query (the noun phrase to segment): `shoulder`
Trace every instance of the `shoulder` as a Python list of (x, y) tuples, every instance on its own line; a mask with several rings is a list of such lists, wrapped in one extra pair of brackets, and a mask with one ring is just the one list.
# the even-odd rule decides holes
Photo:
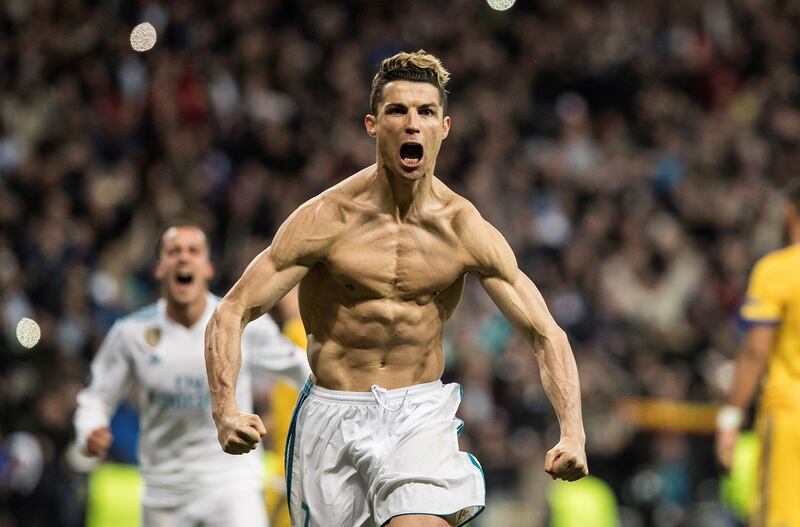
[(762, 256), (755, 263), (751, 275), (769, 278), (789, 278), (783, 275), (787, 272), (793, 272), (800, 264), (800, 246), (792, 246), (772, 251)]
[(310, 264), (315, 259), (323, 255), (326, 249), (337, 239), (341, 232), (344, 224), (344, 218), (339, 196), (332, 188), (304, 203), (294, 211), (277, 231), (270, 248), (270, 252), (277, 266), (282, 268), (282, 263), (301, 263)]
[(298, 226), (327, 229), (343, 220), (342, 207), (343, 198), (340, 191), (333, 188), (327, 190), (302, 204), (289, 216), (284, 226)]
[(511, 278), (516, 270), (517, 262), (512, 250), (503, 236), (494, 226), (484, 219), (476, 207), (467, 199), (453, 192), (450, 207), (452, 207), (452, 225), (455, 232), (472, 261), (471, 269), (483, 275), (490, 276), (496, 275), (505, 278)]
[(137, 323), (135, 322), (156, 318), (158, 314), (158, 303), (154, 302), (118, 319), (115, 324), (126, 324)]
[(161, 330), (159, 307), (157, 303), (153, 303), (138, 310), (115, 321), (104, 338), (103, 345), (107, 347), (116, 349), (121, 352), (129, 345), (140, 340), (145, 339), (148, 332), (157, 332), (160, 336)]
[(138, 310), (120, 318), (113, 324), (109, 333), (113, 332), (122, 333), (128, 333), (135, 330), (140, 327), (150, 325), (159, 320), (159, 306), (157, 302), (143, 307)]
[(302, 204), (291, 214), (277, 232), (270, 251), (278, 264), (283, 260), (307, 264), (311, 264), (317, 259), (324, 257), (326, 251), (342, 234), (350, 223), (354, 212), (359, 208), (358, 197), (364, 192), (366, 175), (370, 167), (353, 175)]

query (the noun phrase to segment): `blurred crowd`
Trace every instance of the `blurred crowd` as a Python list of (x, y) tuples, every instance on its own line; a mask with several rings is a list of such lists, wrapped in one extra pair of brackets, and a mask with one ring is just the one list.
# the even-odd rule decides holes
[[(254, 255), (265, 247), (278, 225), (298, 204), (375, 160), (374, 142), (363, 130), (372, 73), (381, 59), (397, 51), (423, 48), (439, 56), (451, 73), (449, 112), (454, 122), (435, 169), (439, 178), (472, 201), (512, 244), (520, 265), (541, 290), (556, 319), (569, 333), (581, 374), (590, 469), (614, 489), (626, 526), (726, 525), (717, 508), (717, 477), (709, 436), (640, 431), (615, 412), (619, 399), (632, 396), (699, 402), (718, 402), (728, 383), (737, 342), (736, 314), (753, 260), (783, 243), (780, 187), (800, 169), (800, 3), (775, 0), (637, 0), (520, 0), (507, 12), (492, 11), (483, 0), (290, 0), (59, 0), (5, 0), (0, 3), (0, 477), (0, 526), (80, 525), (83, 495), (73, 460), (71, 418), (91, 357), (113, 320), (158, 297), (152, 273), (156, 241), (162, 227), (178, 216), (199, 222), (209, 232), (218, 273), (212, 289), (222, 295)], [(464, 448), (476, 454), (485, 468), (490, 508), (481, 525), (491, 525), (491, 509), (511, 508), (524, 526), (543, 520), (547, 487), (541, 465), (558, 432), (531, 354), (473, 279), (448, 329), (446, 378), (463, 383)], [(157, 29), (158, 41), (150, 52), (135, 53), (128, 42), (131, 28), (145, 20)], [(42, 340), (30, 351), (19, 344), (14, 331), (22, 316), (40, 324)]]

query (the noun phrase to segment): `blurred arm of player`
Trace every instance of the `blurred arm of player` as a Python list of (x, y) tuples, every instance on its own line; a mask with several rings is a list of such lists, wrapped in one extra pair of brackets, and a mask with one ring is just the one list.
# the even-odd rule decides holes
[(326, 234), (335, 226), (337, 218), (326, 213), (326, 208), (317, 197), (296, 210), (278, 230), (272, 244), (251, 262), (241, 277), (218, 305), (206, 328), (205, 337), (205, 359), (212, 404), (212, 415), (217, 427), (219, 441), (224, 451), (230, 454), (244, 454), (254, 449), (266, 432), (262, 421), (257, 415), (240, 412), (235, 399), (235, 389), (241, 365), (241, 335), (246, 324), (274, 307), (278, 301), (300, 282), (314, 264), (320, 251), (326, 247), (331, 237)]
[(579, 378), (575, 361), (566, 333), (559, 327), (548, 310), (543, 297), (530, 279), (518, 268), (516, 259), (508, 243), (496, 229), (481, 218), (477, 210), (470, 210), (466, 215), (461, 236), (467, 248), (477, 262), (477, 272), (482, 285), (499, 309), (533, 349), (539, 364), (541, 380), (546, 393), (557, 415), (560, 425), (560, 441), (546, 455), (544, 469), (552, 477), (572, 482), (589, 474), (585, 451), (585, 434), (582, 422)]
[(77, 407), (74, 418), (74, 424), (76, 432), (76, 440), (81, 451), (89, 456), (101, 458), (106, 456), (113, 440), (109, 426), (110, 418), (121, 397), (128, 392), (132, 383), (132, 371), (125, 352), (122, 330), (116, 323), (108, 333), (91, 364), (91, 382), (77, 395)]
[(716, 455), (723, 468), (730, 470), (735, 446), (743, 419), (744, 414), (752, 402), (765, 369), (776, 332), (776, 327), (772, 325), (756, 325), (748, 330), (742, 347), (736, 362), (733, 384), (727, 402), (718, 415), (716, 437)]
[[(282, 333), (275, 321), (270, 316), (263, 316), (247, 327), (241, 336), (248, 352), (250, 365), (277, 375), (285, 379), (292, 385), (297, 388), (301, 387), (311, 374), (305, 350), (299, 347)], [(292, 296), (294, 301), (298, 298), (290, 292), (287, 297)]]

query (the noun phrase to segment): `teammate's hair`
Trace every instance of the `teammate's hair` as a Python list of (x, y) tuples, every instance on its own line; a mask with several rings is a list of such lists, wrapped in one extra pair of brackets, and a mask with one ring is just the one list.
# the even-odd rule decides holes
[(197, 222), (182, 218), (180, 218), (172, 221), (162, 228), (159, 235), (156, 247), (156, 259), (160, 259), (164, 236), (170, 229), (177, 228), (195, 228), (202, 232), (206, 241), (206, 245), (210, 255), (211, 251), (210, 241), (204, 228)]
[(403, 80), (428, 83), (438, 88), (443, 113), (446, 113), (447, 105), (447, 92), (445, 88), (451, 74), (444, 68), (440, 60), (435, 56), (421, 49), (414, 53), (402, 52), (397, 54), (382, 61), (372, 81), (370, 99), (370, 106), (373, 116), (378, 114), (377, 108), (383, 97), (383, 89), (387, 83), (397, 80)]
[(785, 187), (785, 192), (786, 198), (789, 202), (793, 204), (798, 213), (800, 213), (800, 176), (791, 177), (788, 183)]

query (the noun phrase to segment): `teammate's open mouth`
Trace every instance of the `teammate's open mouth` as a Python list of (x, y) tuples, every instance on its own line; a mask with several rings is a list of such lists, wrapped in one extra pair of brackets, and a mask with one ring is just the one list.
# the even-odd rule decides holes
[(176, 275), (176, 280), (178, 284), (185, 285), (190, 285), (193, 281), (193, 274), (189, 272), (178, 272)]
[(405, 168), (414, 169), (420, 165), (423, 155), (423, 146), (418, 143), (408, 142), (402, 144), (400, 150), (400, 156), (402, 164)]

